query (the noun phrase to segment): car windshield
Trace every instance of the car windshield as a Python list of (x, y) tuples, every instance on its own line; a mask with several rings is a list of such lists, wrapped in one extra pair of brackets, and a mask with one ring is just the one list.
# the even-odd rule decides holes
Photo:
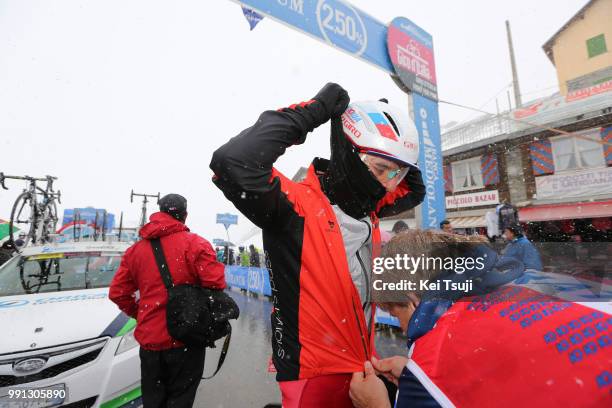
[(21, 256), (15, 258), (0, 268), (0, 296), (18, 295), (35, 293), (56, 292), (69, 290), (108, 287), (120, 263), (121, 253), (109, 253), (91, 252), (87, 253), (44, 254), (29, 256)]

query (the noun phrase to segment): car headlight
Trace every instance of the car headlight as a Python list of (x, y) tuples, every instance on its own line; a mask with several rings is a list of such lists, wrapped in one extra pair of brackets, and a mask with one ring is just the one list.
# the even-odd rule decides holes
[(126, 351), (130, 350), (139, 345), (137, 341), (134, 336), (134, 328), (123, 335), (117, 348), (115, 355), (118, 355)]

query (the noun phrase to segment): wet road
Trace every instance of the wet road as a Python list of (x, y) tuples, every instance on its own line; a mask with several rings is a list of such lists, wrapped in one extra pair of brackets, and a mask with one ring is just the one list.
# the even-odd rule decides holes
[[(268, 373), (268, 362), (271, 355), (270, 341), (272, 333), (270, 325), (270, 315), (273, 304), (264, 297), (255, 298), (242, 293), (236, 289), (229, 292), (241, 309), (241, 317), (232, 323), (233, 331), (229, 353), (221, 370), (213, 379), (201, 381), (194, 406), (219, 408), (252, 407), (261, 408), (270, 403), (280, 404), (280, 396), (275, 379), (275, 373)], [(406, 354), (405, 337), (384, 331), (377, 333), (376, 341), (378, 353), (383, 357), (399, 354)], [(216, 367), (219, 354), (219, 349), (207, 349), (205, 375), (210, 375)]]

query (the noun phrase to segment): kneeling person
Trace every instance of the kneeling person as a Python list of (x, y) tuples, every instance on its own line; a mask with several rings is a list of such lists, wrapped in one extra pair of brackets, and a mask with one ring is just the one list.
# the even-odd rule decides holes
[[(382, 374), (399, 385), (397, 407), (464, 406), (578, 406), (585, 407), (610, 406), (612, 402), (612, 342), (609, 331), (612, 321), (610, 304), (605, 302), (577, 303), (570, 298), (560, 299), (539, 291), (529, 280), (541, 281), (553, 278), (542, 272), (537, 278), (516, 259), (498, 256), (487, 244), (473, 244), (471, 237), (428, 231), (408, 231), (393, 238), (384, 249), (384, 257), (394, 258), (398, 256), (452, 259), (455, 267), (436, 271), (420, 268), (412, 275), (394, 265), (383, 272), (390, 281), (426, 279), (433, 283), (427, 290), (416, 289), (387, 294), (387, 300), (379, 299), (379, 305), (399, 319), (401, 328), (408, 335), (408, 355), (366, 362), (365, 372), (354, 373), (351, 385), (351, 396), (357, 408), (390, 406), (384, 385), (374, 374)], [(468, 292), (446, 290), (445, 281), (460, 284), (470, 280), (473, 284)], [(483, 267), (463, 268), (466, 258), (474, 258)], [(559, 276), (555, 281), (560, 285), (564, 278)], [(559, 296), (566, 296), (567, 291), (560, 291)]]

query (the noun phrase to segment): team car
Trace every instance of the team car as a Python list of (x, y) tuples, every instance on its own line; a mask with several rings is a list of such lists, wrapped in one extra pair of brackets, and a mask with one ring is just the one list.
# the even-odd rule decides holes
[(22, 406), (43, 408), (56, 406), (113, 408), (125, 406), (136, 407), (141, 405), (139, 348), (133, 334), (136, 322), (120, 311), (108, 298), (109, 285), (129, 244), (124, 242), (73, 242), (26, 248), (0, 268), (0, 326), (2, 330), (0, 345), (0, 408)]

